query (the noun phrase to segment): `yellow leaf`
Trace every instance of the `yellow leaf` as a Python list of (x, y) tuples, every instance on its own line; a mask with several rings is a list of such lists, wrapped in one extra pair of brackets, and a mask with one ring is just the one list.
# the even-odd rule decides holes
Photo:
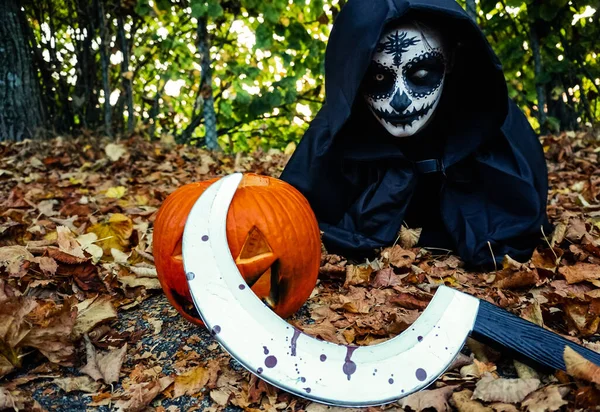
[(122, 214), (113, 214), (107, 222), (95, 224), (86, 231), (89, 233), (95, 233), (98, 237), (97, 244), (102, 247), (104, 254), (110, 256), (111, 254), (111, 248), (117, 249), (121, 251), (125, 251), (129, 245), (129, 240), (133, 232), (133, 223), (130, 218)]
[(180, 375), (175, 378), (173, 398), (177, 398), (183, 395), (193, 395), (197, 393), (208, 383), (209, 375), (206, 368), (198, 366)]
[(125, 187), (121, 186), (116, 186), (118, 187), (112, 187), (108, 189), (105, 193), (106, 197), (113, 198), (121, 198), (126, 194), (127, 190)]
[(287, 155), (292, 155), (296, 149), (296, 143), (294, 142), (290, 142), (286, 147), (284, 151), (284, 154)]

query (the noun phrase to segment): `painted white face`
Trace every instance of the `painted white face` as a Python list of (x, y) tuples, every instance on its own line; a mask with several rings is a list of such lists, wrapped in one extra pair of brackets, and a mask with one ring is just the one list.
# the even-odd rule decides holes
[(390, 134), (396, 137), (404, 137), (411, 136), (424, 128), (432, 118), (441, 96), (446, 72), (446, 58), (441, 38), (438, 33), (426, 30), (410, 23), (406, 23), (384, 32), (378, 44), (371, 63), (363, 82), (364, 97), (376, 118)]

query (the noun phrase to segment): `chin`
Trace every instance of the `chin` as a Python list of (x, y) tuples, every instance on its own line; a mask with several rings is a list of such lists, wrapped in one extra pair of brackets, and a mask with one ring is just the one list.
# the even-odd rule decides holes
[(422, 129), (423, 125), (417, 124), (419, 125), (403, 126), (397, 126), (384, 122), (383, 127), (393, 136), (399, 138), (409, 137), (414, 135)]

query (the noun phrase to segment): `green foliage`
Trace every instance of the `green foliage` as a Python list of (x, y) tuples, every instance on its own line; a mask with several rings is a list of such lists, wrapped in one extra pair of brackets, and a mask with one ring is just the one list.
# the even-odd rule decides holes
[[(49, 0), (41, 3), (30, 0), (24, 4), (33, 33), (32, 42), (39, 51), (40, 80), (57, 129), (98, 128), (103, 124), (103, 103), (108, 96), (103, 97), (98, 6), (104, 9), (107, 36), (105, 43), (111, 61), (108, 74), (112, 96), (112, 126), (117, 132), (124, 130), (124, 77), (132, 79), (135, 115), (138, 127), (153, 136), (172, 135), (180, 141), (202, 144), (204, 135), (202, 109), (204, 100), (213, 93), (220, 146), (232, 152), (285, 147), (299, 139), (318, 110), (324, 97), (324, 52), (332, 22), (341, 7), (337, 0), (174, 0)], [(596, 39), (600, 36), (598, 13), (591, 14), (590, 8), (598, 8), (597, 1), (553, 0), (481, 0), (478, 4), (479, 22), (503, 63), (510, 94), (525, 111), (534, 126), (539, 126), (537, 104), (541, 89), (547, 100), (547, 120), (543, 127), (568, 129), (600, 120), (599, 88), (600, 68)], [(207, 22), (212, 74), (211, 88), (203, 87), (198, 23), (201, 19)], [(120, 50), (116, 22), (118, 16), (123, 16), (130, 50)], [(531, 40), (534, 32), (540, 40), (540, 71), (536, 74)], [(130, 56), (129, 72), (123, 74), (119, 59), (124, 55)]]

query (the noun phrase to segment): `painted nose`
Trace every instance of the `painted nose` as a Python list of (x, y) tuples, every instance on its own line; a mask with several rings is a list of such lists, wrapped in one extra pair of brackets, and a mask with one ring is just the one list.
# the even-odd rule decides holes
[(412, 103), (412, 101), (406, 93), (405, 90), (401, 92), (399, 88), (394, 95), (390, 104), (397, 112), (401, 113), (405, 111)]

